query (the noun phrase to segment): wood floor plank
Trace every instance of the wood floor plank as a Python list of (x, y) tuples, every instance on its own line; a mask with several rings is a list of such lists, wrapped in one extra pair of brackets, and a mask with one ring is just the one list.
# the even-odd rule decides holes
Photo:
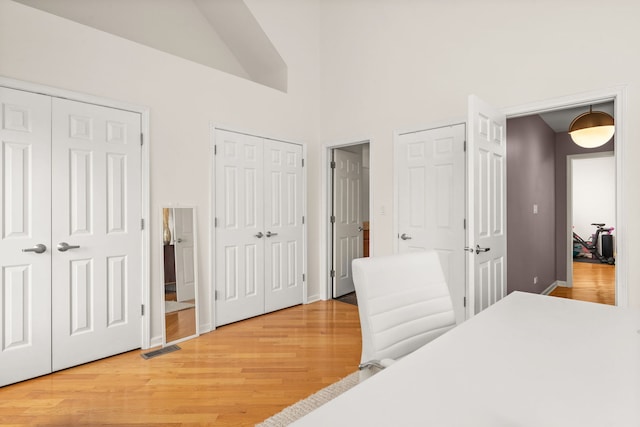
[(604, 304), (615, 305), (615, 266), (600, 263), (573, 262), (573, 287), (558, 287), (549, 295), (560, 297)]
[(360, 325), (356, 306), (336, 301), (324, 301), (295, 307), (222, 327), (198, 338), (180, 343), (181, 350), (146, 360), (139, 356), (143, 351), (134, 351), (13, 385), (0, 388), (0, 425), (25, 426), (74, 426), (78, 425), (117, 426), (139, 425), (152, 426), (251, 426), (355, 371), (359, 362), (361, 346)]

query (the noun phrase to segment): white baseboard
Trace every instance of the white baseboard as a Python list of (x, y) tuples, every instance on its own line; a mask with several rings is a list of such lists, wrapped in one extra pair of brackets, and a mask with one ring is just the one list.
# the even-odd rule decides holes
[(200, 335), (206, 333), (210, 332), (215, 329), (213, 327), (212, 329), (212, 324), (209, 322), (205, 322), (207, 323), (203, 323), (199, 324), (199, 331)]
[(569, 287), (566, 281), (562, 281), (556, 280), (558, 281), (553, 282), (550, 286), (543, 291), (542, 290), (541, 295), (548, 295), (552, 292), (558, 287)]
[(307, 300), (304, 304), (309, 304), (314, 302), (321, 301), (320, 295), (312, 295), (314, 296), (309, 296), (308, 295)]
[(162, 336), (154, 336), (156, 337), (152, 337), (150, 341), (150, 345), (149, 348), (151, 348), (162, 345)]
[(548, 287), (543, 291), (542, 290), (541, 295), (548, 295), (552, 292), (559, 286), (561, 286), (559, 283), (559, 281), (555, 281)]

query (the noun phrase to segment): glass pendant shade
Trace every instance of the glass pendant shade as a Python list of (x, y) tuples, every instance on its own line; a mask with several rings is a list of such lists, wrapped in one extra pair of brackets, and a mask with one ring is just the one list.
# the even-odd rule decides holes
[(611, 139), (615, 131), (614, 120), (612, 116), (604, 112), (594, 111), (590, 111), (575, 118), (571, 124), (569, 130), (572, 140), (578, 145), (584, 148), (595, 148), (603, 145)]

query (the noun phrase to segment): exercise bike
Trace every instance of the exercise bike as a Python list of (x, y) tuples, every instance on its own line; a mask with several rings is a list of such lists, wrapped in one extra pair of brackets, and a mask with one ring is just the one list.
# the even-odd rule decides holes
[(574, 244), (579, 244), (585, 248), (588, 252), (592, 254), (592, 258), (598, 259), (602, 263), (610, 264), (611, 265), (615, 264), (615, 260), (613, 256), (607, 257), (603, 256), (598, 247), (598, 242), (601, 234), (609, 236), (614, 229), (614, 227), (605, 228), (605, 223), (593, 223), (590, 225), (596, 226), (596, 233), (592, 235), (590, 239), (586, 241), (573, 231), (573, 240)]

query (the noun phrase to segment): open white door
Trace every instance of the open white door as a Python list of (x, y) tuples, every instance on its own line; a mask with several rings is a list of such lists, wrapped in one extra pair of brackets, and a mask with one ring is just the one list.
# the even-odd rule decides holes
[(173, 208), (174, 216), (175, 263), (176, 281), (176, 299), (180, 302), (195, 300), (195, 274), (194, 243), (195, 239), (194, 228), (194, 213), (192, 208)]
[(0, 387), (12, 383), (51, 372), (51, 218), (51, 163), (50, 159), (51, 143), (51, 97), (0, 87), (0, 326)]
[(468, 295), (471, 302), (468, 306), (468, 318), (501, 299), (506, 293), (506, 116), (471, 94), (468, 106), (468, 180), (468, 246), (469, 284)]
[(335, 221), (334, 226), (334, 256), (333, 263), (335, 274), (333, 289), (333, 297), (336, 298), (347, 294), (355, 290), (351, 269), (352, 259), (363, 257), (363, 234), (361, 189), (362, 185), (362, 155), (335, 148), (334, 153), (334, 160), (333, 209)]
[(398, 252), (433, 250), (438, 252), (442, 266), (451, 293), (457, 324), (465, 321), (465, 309), (464, 305), (466, 292), (465, 257), (464, 247), (466, 235), (464, 226), (465, 210), (465, 124), (459, 124), (399, 135), (397, 142), (396, 167), (398, 171), (397, 193), (398, 197)]

